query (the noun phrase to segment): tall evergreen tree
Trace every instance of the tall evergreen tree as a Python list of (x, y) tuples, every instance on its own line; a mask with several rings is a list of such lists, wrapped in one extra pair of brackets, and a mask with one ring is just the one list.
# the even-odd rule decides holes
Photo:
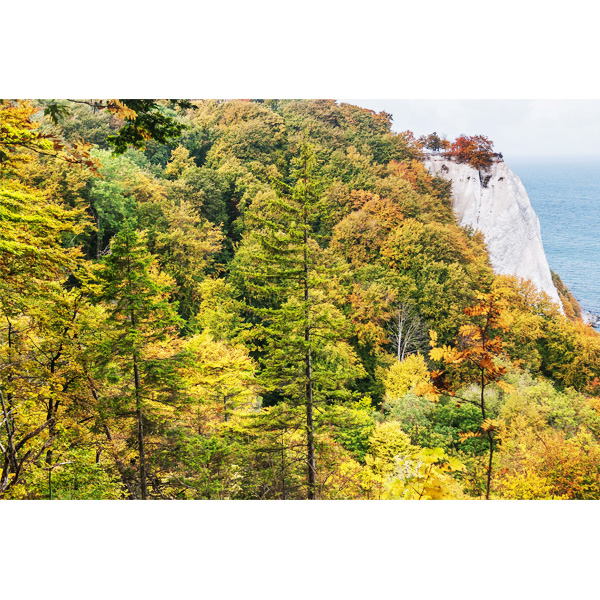
[[(104, 361), (105, 366), (124, 375), (129, 371), (130, 384), (121, 383), (119, 388), (125, 414), (129, 400), (134, 400), (138, 453), (139, 483), (140, 497), (145, 500), (148, 496), (148, 475), (144, 425), (150, 417), (149, 406), (160, 400), (173, 381), (174, 372), (169, 362), (173, 357), (178, 344), (175, 338), (180, 322), (175, 307), (169, 300), (174, 281), (157, 269), (154, 258), (147, 250), (144, 233), (134, 230), (129, 222), (112, 241), (109, 255), (104, 259), (99, 275), (100, 283), (98, 296), (107, 303), (108, 314)], [(155, 348), (167, 339), (170, 343), (157, 353)]]
[(255, 331), (262, 351), (262, 385), (276, 397), (294, 407), (304, 406), (307, 498), (314, 499), (318, 497), (314, 410), (349, 394), (343, 384), (362, 373), (358, 360), (345, 340), (348, 329), (345, 318), (333, 303), (332, 287), (336, 269), (330, 264), (324, 269), (328, 255), (317, 243), (315, 231), (321, 207), (315, 154), (311, 147), (304, 143), (292, 165), (292, 184), (278, 183), (278, 191), (252, 214), (258, 225), (247, 242), (254, 247), (251, 255), (242, 269), (251, 300), (251, 310), (261, 319)]

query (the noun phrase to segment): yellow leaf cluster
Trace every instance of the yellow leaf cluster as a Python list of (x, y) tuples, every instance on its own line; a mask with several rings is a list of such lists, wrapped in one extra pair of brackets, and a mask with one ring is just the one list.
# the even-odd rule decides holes
[(417, 388), (421, 389), (427, 386), (429, 379), (429, 374), (424, 357), (420, 354), (415, 354), (407, 356), (404, 361), (393, 363), (388, 370), (384, 378), (384, 384), (386, 392), (385, 397), (388, 402), (392, 402), (397, 400), (405, 395), (412, 390), (416, 393)]
[(110, 99), (107, 104), (107, 110), (112, 114), (124, 120), (129, 120), (131, 121), (137, 119), (137, 113), (132, 109), (126, 106), (118, 99)]

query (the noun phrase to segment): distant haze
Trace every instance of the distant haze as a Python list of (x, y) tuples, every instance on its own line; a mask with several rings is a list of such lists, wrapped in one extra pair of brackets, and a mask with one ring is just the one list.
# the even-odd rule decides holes
[(393, 114), (392, 130), (398, 132), (410, 129), (417, 137), (435, 131), (452, 139), (462, 134), (471, 135), (482, 134), (494, 141), (494, 151), (502, 152), (506, 161), (541, 158), (576, 159), (583, 156), (600, 160), (600, 100), (339, 100), (379, 112), (384, 111)]

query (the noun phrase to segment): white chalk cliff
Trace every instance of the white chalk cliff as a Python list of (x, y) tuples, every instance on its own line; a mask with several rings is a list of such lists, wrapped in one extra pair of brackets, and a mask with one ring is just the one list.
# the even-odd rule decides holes
[(486, 241), (493, 269), (498, 274), (514, 275), (529, 280), (541, 290), (547, 293), (562, 311), (562, 305), (552, 279), (542, 242), (539, 220), (532, 207), (526, 191), (521, 181), (503, 161), (494, 162), (488, 170), (478, 170), (464, 163), (458, 163), (440, 156), (428, 155), (424, 163), (432, 175), (451, 180), (453, 207), (460, 226), (470, 226), (483, 232)]

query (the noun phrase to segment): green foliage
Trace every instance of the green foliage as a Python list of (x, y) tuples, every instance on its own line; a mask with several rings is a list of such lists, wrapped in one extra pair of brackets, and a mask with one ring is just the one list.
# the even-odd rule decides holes
[[(173, 497), (177, 499), (229, 499), (240, 490), (238, 481), (240, 477), (238, 469), (233, 462), (233, 448), (226, 438), (215, 435), (207, 437), (185, 429), (175, 429), (167, 433), (168, 445), (157, 460), (157, 467), (169, 472), (167, 476), (167, 485), (173, 489)], [(175, 464), (178, 468), (174, 469)]]
[(364, 464), (366, 454), (370, 446), (370, 438), (376, 426), (373, 417), (372, 400), (368, 396), (351, 405), (333, 405), (323, 415), (322, 420), (335, 428), (334, 438), (360, 462)]
[[(104, 150), (109, 150), (111, 147), (107, 140), (108, 136), (115, 133), (118, 127), (112, 115), (107, 111), (98, 112), (94, 113), (88, 106), (78, 105), (70, 106), (65, 103), (48, 103), (43, 111), (51, 117), (54, 122), (60, 125), (64, 138), (71, 143), (79, 139), (84, 139), (98, 148)], [(59, 108), (56, 118), (51, 116), (55, 106)]]
[(199, 292), (201, 299), (198, 312), (194, 320), (196, 326), (218, 339), (227, 341), (236, 339), (247, 327), (242, 316), (243, 305), (236, 296), (236, 292), (231, 284), (223, 279), (205, 278), (199, 286)]
[(97, 377), (121, 381), (121, 385), (110, 390), (105, 406), (109, 413), (124, 416), (135, 411), (140, 477), (136, 484), (141, 491), (141, 497), (146, 498), (146, 468), (144, 452), (144, 426), (152, 433), (159, 433), (172, 410), (173, 399), (172, 395), (176, 380), (174, 356), (179, 346), (176, 336), (181, 322), (169, 300), (174, 281), (157, 269), (156, 262), (147, 250), (144, 236), (127, 223), (112, 241), (110, 251), (98, 269), (97, 282), (89, 286), (93, 296), (106, 303), (106, 316), (103, 325), (103, 337), (98, 348)]
[(420, 136), (419, 141), (423, 146), (423, 147), (434, 152), (438, 152), (443, 149), (447, 149), (450, 147), (450, 143), (444, 136), (440, 137), (436, 132), (434, 132), (426, 136)]
[[(161, 144), (166, 144), (180, 135), (185, 126), (176, 120), (176, 112), (164, 103), (151, 99), (122, 99), (124, 100), (92, 101), (83, 101), (84, 104), (89, 104), (94, 111), (101, 111), (105, 110), (124, 120), (116, 134), (108, 135), (106, 139), (113, 146), (116, 154), (122, 154), (130, 147), (143, 149), (147, 141), (151, 139)], [(46, 108), (46, 113), (56, 121), (68, 114), (68, 109), (65, 105), (50, 101)], [(185, 100), (177, 100), (171, 102), (180, 108), (190, 108), (190, 103)]]
[[(123, 486), (118, 477), (118, 473), (109, 466), (97, 461), (97, 452), (85, 449), (75, 449), (61, 456), (61, 463), (57, 463), (58, 467), (52, 468), (52, 473), (48, 480), (52, 487), (52, 499), (61, 500), (73, 500), (77, 499), (94, 500), (119, 499), (123, 498)], [(48, 488), (48, 498), (51, 490)]]
[[(567, 318), (529, 282), (493, 274), (482, 235), (455, 224), (448, 181), (432, 177), (423, 166), (421, 149), (442, 150), (448, 145), (437, 133), (418, 140), (410, 132), (392, 133), (390, 116), (330, 100), (232, 100), (228, 101), (86, 100), (42, 103), (46, 113), (29, 101), (1, 101), (0, 106), (0, 439), (0, 497), (43, 498), (53, 498), (329, 499), (570, 498), (597, 498), (600, 445), (600, 336), (577, 318), (577, 307), (561, 287)], [(477, 136), (449, 152), (481, 169), (495, 158), (488, 140)]]

